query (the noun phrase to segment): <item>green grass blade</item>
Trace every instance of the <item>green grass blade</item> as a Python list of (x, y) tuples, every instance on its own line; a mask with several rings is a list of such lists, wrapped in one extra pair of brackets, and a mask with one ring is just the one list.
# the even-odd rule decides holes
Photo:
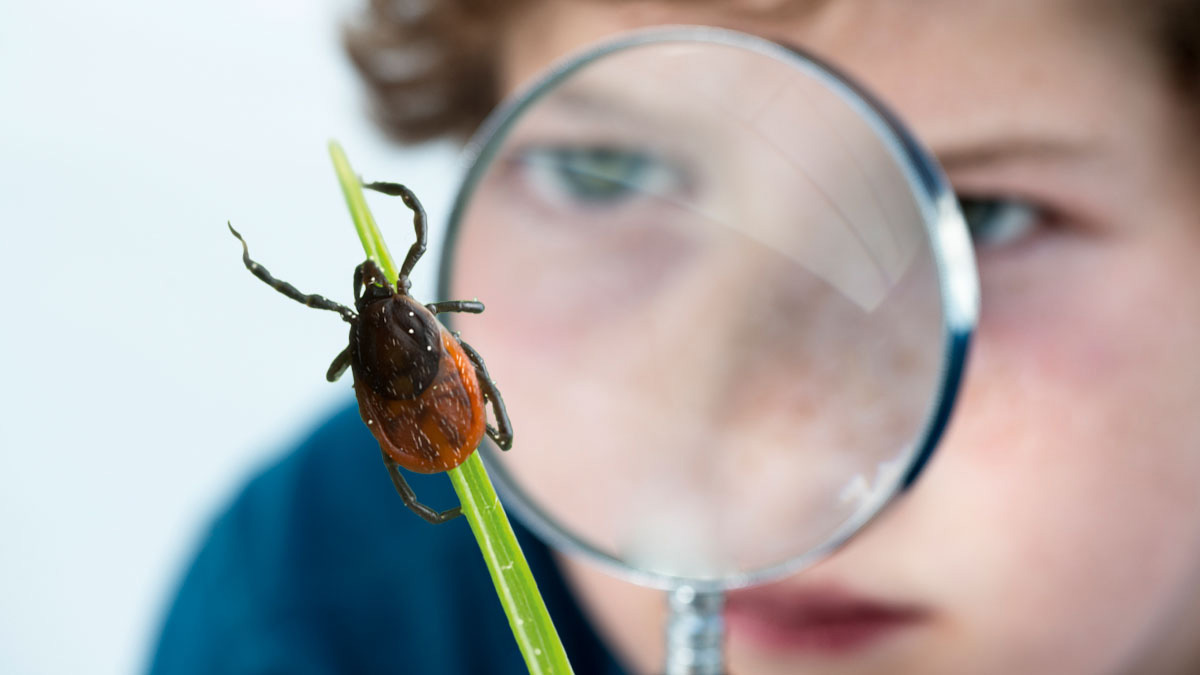
[[(476, 451), (465, 462), (448, 473), (471, 529), (476, 539), (517, 642), (531, 673), (556, 675), (572, 673), (569, 662), (505, 512), (489, 479), (483, 464)], [(367, 256), (379, 263), (390, 281), (396, 282), (398, 271), (365, 201), (360, 180), (352, 170), (343, 150), (336, 142), (330, 141), (329, 149), (342, 190)]]
[(343, 150), (334, 140), (329, 142), (329, 151), (354, 224), (367, 256), (379, 264), (389, 280), (394, 283), (398, 276), (398, 271), (375, 221), (366, 204), (360, 180), (353, 171)]
[(564, 674), (573, 672), (559, 638), (501, 504), (489, 479), (479, 453), (473, 453), (466, 462), (448, 473), (487, 565), (498, 595), (508, 617), (511, 628), (531, 673)]

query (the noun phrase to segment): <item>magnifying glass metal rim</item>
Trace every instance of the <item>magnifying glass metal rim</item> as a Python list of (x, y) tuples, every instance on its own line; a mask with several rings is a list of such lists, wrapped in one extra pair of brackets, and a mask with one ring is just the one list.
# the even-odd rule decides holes
[(887, 108), (836, 68), (803, 51), (742, 32), (705, 26), (667, 26), (630, 31), (581, 51), (558, 63), (530, 86), (491, 113), (464, 149), (463, 162), (468, 167), (458, 188), (448, 222), (439, 268), (438, 297), (450, 297), (456, 239), (470, 197), (486, 172), (508, 131), (526, 109), (568, 76), (609, 54), (643, 46), (669, 43), (726, 45), (751, 51), (791, 64), (823, 83), (866, 120), (897, 161), (914, 193), (928, 234), (938, 274), (945, 344), (938, 389), (910, 460), (890, 490), (877, 490), (872, 502), (863, 505), (826, 540), (798, 557), (756, 570), (713, 578), (691, 578), (638, 569), (572, 534), (536, 506), (517, 485), (487, 442), (479, 450), (502, 496), (519, 518), (549, 545), (594, 562), (614, 575), (646, 587), (668, 590), (687, 585), (700, 592), (725, 590), (763, 583), (794, 573), (826, 557), (882, 513), (886, 507), (911, 487), (929, 461), (948, 422), (961, 381), (971, 338), (979, 316), (979, 290), (973, 248), (955, 196), (938, 163)]

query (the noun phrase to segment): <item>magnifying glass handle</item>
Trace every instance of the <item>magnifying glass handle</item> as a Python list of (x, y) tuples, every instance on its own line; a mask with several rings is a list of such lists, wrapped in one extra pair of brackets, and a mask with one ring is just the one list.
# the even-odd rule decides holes
[(724, 656), (723, 652), (724, 626), (722, 611), (724, 603), (724, 593), (719, 591), (699, 591), (691, 586), (685, 585), (676, 588), (668, 593), (668, 615), (666, 631), (666, 662), (665, 675), (724, 675)]

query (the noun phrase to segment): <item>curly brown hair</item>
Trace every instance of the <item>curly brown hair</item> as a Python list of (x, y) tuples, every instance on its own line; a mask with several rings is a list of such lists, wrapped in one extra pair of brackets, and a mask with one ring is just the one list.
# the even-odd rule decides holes
[(369, 88), (373, 117), (390, 136), (405, 142), (421, 141), (445, 135), (464, 136), (470, 133), (499, 101), (497, 57), (500, 45), (496, 25), (527, 0), (371, 0), (363, 15), (345, 29), (344, 37), (348, 53)]
[[(368, 87), (373, 117), (390, 136), (402, 142), (418, 142), (442, 136), (465, 137), (473, 131), (500, 100), (499, 77), (500, 25), (531, 0), (370, 0), (367, 8), (344, 32), (347, 51)], [(1200, 100), (1200, 0), (1109, 0), (1139, 26), (1149, 42), (1158, 47), (1171, 82), (1182, 93)]]

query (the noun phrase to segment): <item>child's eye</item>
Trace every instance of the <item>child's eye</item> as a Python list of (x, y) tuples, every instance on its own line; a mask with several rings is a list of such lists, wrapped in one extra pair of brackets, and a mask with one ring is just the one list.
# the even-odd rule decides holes
[(650, 153), (600, 145), (594, 146), (533, 147), (521, 153), (521, 163), (530, 187), (539, 197), (556, 206), (594, 210), (619, 207), (647, 195), (665, 196), (679, 191), (684, 181), (680, 171), (674, 166)]
[(979, 198), (964, 196), (958, 200), (974, 244), (978, 248), (992, 248), (1005, 246), (1016, 242), (1034, 232), (1042, 217), (1038, 209), (1024, 202), (999, 198)]

